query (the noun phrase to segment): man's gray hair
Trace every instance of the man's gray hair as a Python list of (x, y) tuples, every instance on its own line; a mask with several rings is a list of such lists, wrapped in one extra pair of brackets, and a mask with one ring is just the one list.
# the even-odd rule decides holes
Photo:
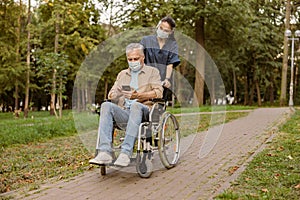
[(142, 45), (139, 43), (129, 43), (131, 44), (127, 45), (126, 50), (126, 55), (128, 55), (128, 53), (136, 49), (139, 49), (140, 50), (140, 54), (144, 56), (144, 49), (143, 45)]

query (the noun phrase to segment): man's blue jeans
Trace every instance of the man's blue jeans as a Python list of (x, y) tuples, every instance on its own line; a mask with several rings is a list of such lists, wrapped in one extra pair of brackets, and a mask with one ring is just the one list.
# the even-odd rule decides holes
[(149, 112), (149, 108), (141, 103), (135, 102), (131, 105), (130, 109), (123, 109), (113, 103), (109, 102), (104, 102), (101, 106), (99, 127), (98, 132), (98, 137), (99, 139), (97, 149), (103, 152), (107, 152), (111, 153), (112, 151), (111, 145), (112, 141), (113, 121), (115, 121), (117, 125), (121, 128), (126, 128), (126, 134), (123, 142), (121, 146), (122, 149), (121, 152), (125, 153), (130, 156), (131, 156), (136, 138), (138, 134), (139, 126), (144, 118), (148, 118)]

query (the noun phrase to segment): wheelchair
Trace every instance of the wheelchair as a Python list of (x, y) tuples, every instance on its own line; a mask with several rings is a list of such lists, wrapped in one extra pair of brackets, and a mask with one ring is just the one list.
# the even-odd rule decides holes
[[(130, 165), (135, 164), (136, 170), (140, 177), (145, 178), (150, 177), (153, 171), (153, 163), (154, 153), (158, 152), (160, 160), (164, 167), (167, 169), (173, 168), (178, 162), (180, 155), (180, 133), (179, 124), (177, 120), (174, 115), (166, 110), (166, 103), (164, 99), (152, 99), (153, 103), (154, 103), (150, 111), (148, 119), (144, 119), (140, 125), (138, 135), (137, 137), (133, 155), (130, 159), (132, 160)], [(121, 149), (121, 145), (114, 145), (116, 138), (116, 129), (123, 130), (114, 123), (114, 129), (112, 133), (112, 137), (113, 161), (112, 163), (116, 160), (117, 156)], [(110, 164), (108, 165), (100, 165), (100, 171), (101, 175), (106, 175), (107, 167), (114, 165)], [(122, 142), (124, 138), (119, 138), (120, 142)], [(97, 145), (98, 147), (99, 138), (97, 140)], [(98, 154), (98, 150), (96, 150), (96, 155)]]

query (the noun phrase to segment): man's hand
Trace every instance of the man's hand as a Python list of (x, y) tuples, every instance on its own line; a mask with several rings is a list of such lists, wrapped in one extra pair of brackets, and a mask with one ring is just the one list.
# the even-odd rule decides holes
[(125, 98), (129, 99), (133, 99), (132, 96), (134, 92), (136, 93), (136, 91), (129, 91), (122, 90), (121, 92), (124, 96)]
[(123, 90), (121, 91), (125, 98), (133, 100), (134, 99), (138, 99), (139, 97), (139, 93), (135, 90), (131, 91), (127, 91)]
[(122, 94), (121, 86), (117, 87), (116, 88), (110, 95), (109, 98), (110, 99), (114, 100), (119, 98)]
[(139, 95), (138, 95), (137, 91), (134, 90), (131, 95), (131, 98), (129, 99), (138, 99)]

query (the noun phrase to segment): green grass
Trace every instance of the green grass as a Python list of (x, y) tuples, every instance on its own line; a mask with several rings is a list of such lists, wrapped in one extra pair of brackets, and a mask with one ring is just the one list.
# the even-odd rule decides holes
[[(1, 126), (0, 135), (0, 152), (5, 148), (15, 144), (28, 144), (34, 142), (42, 142), (52, 138), (66, 136), (70, 136), (74, 135), (78, 132), (84, 132), (90, 130), (97, 129), (98, 123), (98, 116), (89, 112), (75, 113), (73, 114), (71, 110), (64, 110), (62, 119), (56, 119), (56, 117), (49, 115), (49, 112), (30, 112), (28, 119), (24, 119), (22, 113), (19, 119), (14, 118), (13, 113), (0, 113), (0, 128)], [(207, 106), (204, 106), (199, 109), (191, 107), (179, 109), (180, 108), (169, 109), (173, 114), (180, 113), (203, 112), (207, 112), (211, 110), (211, 107)], [(202, 115), (203, 120), (200, 125), (200, 129), (196, 128), (198, 122), (192, 126), (193, 130), (198, 130), (202, 131), (209, 125), (210, 121), (210, 115)], [(240, 110), (253, 109), (253, 107), (237, 106), (226, 106), (226, 110)], [(190, 121), (192, 117), (185, 117), (184, 121)], [(225, 108), (217, 107), (222, 110)], [(201, 128), (202, 125), (205, 128)]]
[(31, 142), (44, 141), (44, 140), (60, 136), (67, 136), (74, 135), (76, 132), (73, 121), (72, 116), (68, 115), (59, 120), (54, 117), (39, 117), (27, 119), (15, 119), (11, 120), (7, 119), (5, 120), (1, 120), (0, 124), (1, 128), (0, 137), (0, 145), (3, 150), (3, 147), (7, 147), (14, 144), (27, 144)]
[(55, 181), (72, 177), (90, 169), (87, 162), (91, 157), (91, 156), (84, 147), (80, 139), (76, 136), (70, 136), (68, 137), (61, 137), (52, 139), (45, 142), (23, 145), (24, 144), (15, 145), (12, 147), (6, 148), (1, 152), (0, 159), (0, 180), (1, 178), (0, 187), (0, 193), (8, 192), (8, 191), (20, 189), (25, 192), (39, 188), (40, 184), (51, 181)]
[[(57, 119), (46, 112), (35, 112), (29, 113), (34, 117), (27, 119), (20, 118), (15, 120), (11, 113), (0, 113), (0, 125), (2, 128), (0, 134), (0, 142), (1, 146), (0, 155), (0, 193), (4, 193), (13, 190), (20, 190), (25, 193), (31, 190), (39, 189), (40, 185), (46, 182), (69, 178), (77, 175), (94, 167), (88, 165), (88, 160), (93, 156), (86, 148), (76, 133), (91, 130), (97, 128), (98, 122), (98, 116), (87, 112), (83, 113), (77, 113), (73, 116), (72, 111), (64, 111), (63, 119)], [(188, 117), (177, 117), (183, 121), (181, 128), (181, 134), (186, 135), (207, 129), (210, 124), (211, 115), (207, 114), (201, 114), (200, 119), (200, 123)], [(241, 113), (228, 113), (225, 120), (226, 122), (248, 114), (246, 111)], [(193, 122), (193, 126), (188, 124)], [(188, 108), (185, 112), (189, 112)]]
[[(21, 118), (15, 119), (11, 113), (0, 113), (0, 128), (1, 126), (0, 135), (0, 152), (5, 148), (15, 144), (28, 144), (34, 142), (40, 142), (45, 141), (52, 138), (66, 136), (71, 136), (76, 134), (78, 129), (79, 130), (83, 129), (86, 130), (90, 127), (94, 127), (97, 126), (97, 116), (91, 114), (85, 113), (81, 113), (76, 116), (80, 116), (81, 126), (76, 128), (74, 122), (72, 112), (69, 110), (64, 111), (62, 119), (58, 119), (54, 116), (50, 116), (48, 112), (31, 112), (28, 119)], [(95, 118), (96, 120), (90, 120)]]
[(168, 107), (167, 110), (173, 113), (173, 114), (184, 113), (205, 112), (218, 111), (227, 111), (244, 110), (252, 110), (258, 107), (253, 106), (249, 106), (233, 105), (227, 105), (225, 106), (209, 106), (193, 107), (175, 108)]
[(300, 195), (300, 119), (300, 110), (296, 110), (296, 112), (289, 121), (280, 128), (280, 131), (266, 149), (257, 155), (255, 157), (246, 169), (227, 191), (226, 191), (215, 199), (245, 200), (260, 199), (293, 200), (299, 199)]

